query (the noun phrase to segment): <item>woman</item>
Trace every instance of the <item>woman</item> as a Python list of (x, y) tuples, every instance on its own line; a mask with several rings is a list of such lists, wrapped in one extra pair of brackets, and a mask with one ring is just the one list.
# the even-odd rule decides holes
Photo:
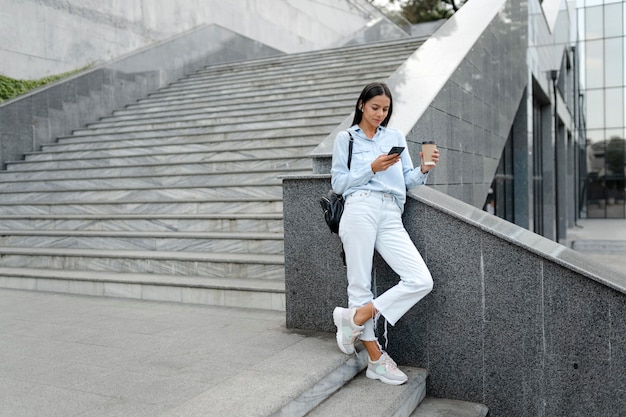
[[(404, 228), (401, 217), (406, 199), (406, 190), (420, 184), (424, 184), (433, 165), (423, 165), (414, 169), (409, 153), (405, 150), (399, 154), (387, 154), (393, 146), (407, 147), (406, 140), (401, 132), (386, 127), (392, 114), (393, 105), (391, 92), (385, 83), (371, 83), (364, 88), (356, 103), (353, 124), (348, 130), (338, 134), (334, 144), (332, 163), (332, 188), (345, 197), (345, 208), (340, 222), (339, 233), (345, 251), (347, 272), (349, 308), (336, 307), (333, 313), (334, 322), (337, 327), (337, 343), (343, 353), (354, 354), (354, 342), (359, 338), (370, 356), (366, 376), (389, 384), (398, 385), (407, 381), (407, 377), (381, 347), (374, 333), (376, 319), (381, 315), (392, 325), (414, 305), (432, 290), (432, 277), (421, 256)], [(371, 289), (371, 273), (374, 249), (378, 252), (388, 264), (401, 278), (398, 284), (375, 299)], [(350, 134), (354, 140), (350, 168), (348, 168), (349, 140)], [(438, 163), (440, 153), (436, 150), (433, 155), (433, 163)]]

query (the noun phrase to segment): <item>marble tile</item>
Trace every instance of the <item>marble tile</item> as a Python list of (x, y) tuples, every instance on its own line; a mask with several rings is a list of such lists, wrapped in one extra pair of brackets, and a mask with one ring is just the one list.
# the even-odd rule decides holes
[(163, 286), (144, 284), (141, 287), (141, 299), (148, 300), (162, 301), (179, 302), (183, 301), (182, 291), (182, 287)]
[(111, 237), (74, 235), (70, 232), (57, 236), (48, 236), (34, 232), (32, 236), (6, 236), (0, 237), (0, 246), (36, 247), (41, 248), (47, 247), (52, 248), (76, 248), (118, 250), (179, 251), (209, 253), (213, 252), (236, 253), (252, 253), (283, 254), (283, 241), (278, 237), (271, 239), (256, 238), (252, 235), (248, 238), (234, 236), (230, 238), (211, 237), (210, 235), (200, 236), (196, 239), (169, 237), (165, 235), (160, 237), (142, 236), (134, 236), (124, 237), (122, 233), (113, 232), (119, 235)]
[(212, 289), (190, 288), (182, 288), (181, 291), (182, 302), (185, 303), (209, 305), (216, 305), (218, 306), (225, 305), (225, 301), (224, 290), (220, 289)]
[(0, 287), (5, 288), (25, 290), (37, 290), (37, 279), (35, 278), (9, 277), (11, 276), (0, 276)]
[(80, 294), (94, 296), (103, 296), (105, 292), (105, 285), (103, 282), (87, 281), (73, 280), (69, 282), (69, 292), (73, 294)]
[(141, 285), (137, 284), (132, 284), (118, 283), (108, 282), (104, 284), (104, 295), (112, 297), (130, 298), (141, 299)]
[(238, 306), (245, 306), (248, 308), (254, 308), (270, 310), (273, 309), (273, 298), (271, 293), (265, 293), (261, 292), (224, 290), (224, 305), (233, 307)]
[(64, 280), (53, 279), (37, 278), (37, 291), (46, 291), (55, 292), (70, 293), (70, 281)]

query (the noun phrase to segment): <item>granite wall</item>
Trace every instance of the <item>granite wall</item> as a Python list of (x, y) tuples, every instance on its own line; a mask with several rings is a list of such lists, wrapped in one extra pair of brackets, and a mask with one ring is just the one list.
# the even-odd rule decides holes
[[(431, 271), (434, 279), (434, 290), (390, 329), (388, 351), (400, 364), (429, 368), (428, 395), (481, 402), (489, 407), (492, 417), (529, 416), (618, 416), (626, 407), (626, 375), (623, 371), (626, 364), (626, 276), (613, 273), (572, 250), (426, 186), (413, 189), (404, 212), (404, 224)], [(288, 178), (284, 180), (285, 260), (287, 327), (333, 332), (332, 311), (334, 306), (347, 306), (345, 270), (341, 263), (339, 237), (330, 233), (323, 219), (318, 199), (329, 187), (330, 179), (322, 174), (304, 178)], [(377, 255), (374, 267), (373, 286), (379, 294), (397, 283), (397, 277)]]
[[(429, 368), (428, 395), (474, 401), (488, 405), (492, 416), (618, 416), (626, 407), (626, 378), (623, 373), (626, 347), (622, 318), (626, 312), (626, 277), (609, 271), (561, 245), (481, 210), (506, 142), (513, 135), (521, 139), (514, 150), (518, 157), (532, 157), (532, 95), (547, 92), (544, 135), (545, 157), (553, 155), (554, 137), (550, 102), (553, 92), (544, 69), (558, 70), (567, 39), (554, 43), (564, 34), (561, 5), (558, 0), (543, 0), (551, 12), (545, 15), (539, 1), (472, 0), (438, 30), (388, 81), (394, 95), (394, 115), (390, 124), (404, 132), (409, 141), (409, 151), (416, 165), (421, 140), (435, 138), (442, 152), (442, 160), (429, 179), (429, 186), (413, 189), (405, 206), (404, 223), (434, 276), (435, 289), (390, 330), (388, 351), (399, 363)], [(330, 188), (330, 160), (335, 134), (349, 125), (351, 115), (313, 151), (314, 167), (312, 176), (284, 179), (285, 262), (288, 327), (333, 331), (332, 308), (347, 305), (346, 278), (339, 253), (340, 239), (328, 232), (317, 199)], [(377, 294), (396, 284), (398, 278), (376, 254), (372, 282)], [(526, 196), (519, 223), (532, 226), (530, 183), (531, 161), (527, 160), (517, 185)], [(567, 106), (559, 105), (559, 121), (569, 127)], [(555, 182), (550, 163), (543, 172), (547, 182)], [(527, 59), (546, 60), (530, 67)], [(552, 210), (556, 200), (545, 197)], [(557, 138), (562, 143), (564, 129)]]

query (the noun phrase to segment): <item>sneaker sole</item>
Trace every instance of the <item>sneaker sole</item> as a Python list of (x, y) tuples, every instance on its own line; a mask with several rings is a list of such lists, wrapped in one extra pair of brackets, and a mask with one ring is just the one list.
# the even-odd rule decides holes
[(342, 326), (342, 319), (341, 310), (337, 306), (333, 312), (333, 319), (334, 323), (337, 328), (336, 337), (337, 344), (339, 348), (343, 353), (348, 354), (354, 354), (354, 345), (352, 345), (352, 350), (347, 349), (342, 343), (343, 338), (342, 331), (343, 333)]
[(377, 380), (379, 380), (384, 383), (391, 385), (401, 385), (405, 383), (408, 379), (400, 381), (398, 380), (391, 380), (368, 369), (366, 372), (366, 377), (370, 379)]

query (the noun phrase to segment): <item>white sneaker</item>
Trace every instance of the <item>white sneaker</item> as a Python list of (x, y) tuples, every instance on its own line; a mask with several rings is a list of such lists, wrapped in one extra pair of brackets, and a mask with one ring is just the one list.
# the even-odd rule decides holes
[(395, 362), (387, 353), (383, 351), (381, 356), (378, 361), (374, 362), (369, 360), (366, 376), (371, 379), (377, 379), (387, 384), (396, 385), (400, 385), (406, 382), (408, 378), (406, 374), (399, 370)]
[(356, 312), (356, 309), (349, 309), (338, 307), (336, 307), (333, 312), (333, 317), (334, 323), (337, 328), (336, 338), (339, 349), (344, 353), (348, 354), (352, 354), (355, 352), (354, 343), (361, 334), (365, 326), (359, 326), (354, 323), (354, 316)]

